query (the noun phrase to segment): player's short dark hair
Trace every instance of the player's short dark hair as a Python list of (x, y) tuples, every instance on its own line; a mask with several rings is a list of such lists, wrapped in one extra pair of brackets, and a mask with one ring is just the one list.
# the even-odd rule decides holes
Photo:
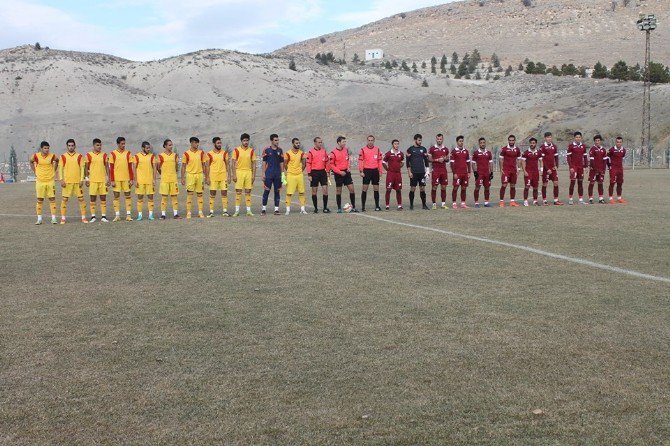
[(150, 146), (150, 143), (146, 141), (143, 141), (141, 145), (142, 148), (146, 148), (146, 147)]
[(583, 136), (581, 132), (577, 131), (578, 132), (575, 132), (573, 136), (575, 137), (578, 136)]
[(212, 143), (215, 144), (217, 143), (215, 142), (221, 141), (221, 138), (217, 136), (216, 138), (215, 136), (212, 140)]
[(49, 147), (50, 147), (50, 144), (46, 141), (42, 141), (40, 144), (40, 148)]
[(314, 138), (313, 141), (315, 144), (317, 140), (322, 139), (323, 138), (317, 136), (317, 137)]
[(240, 137), (240, 141), (246, 140), (244, 139), (250, 140), (250, 135), (247, 133), (243, 133)]
[(198, 143), (200, 142), (198, 138), (194, 136), (193, 136), (189, 138), (189, 143), (193, 143), (194, 142)]
[(399, 143), (399, 140), (398, 139), (394, 139), (394, 141), (393, 139), (391, 143), (392, 145), (397, 142)]
[(372, 138), (375, 139), (375, 136), (373, 135), (368, 135), (366, 139)]
[(464, 140), (464, 136), (460, 135), (458, 137), (457, 135), (456, 141), (463, 140)]
[(297, 141), (299, 142), (299, 138), (296, 138), (294, 137), (291, 142), (293, 143), (291, 144), (295, 144), (296, 140)]
[(603, 140), (601, 139), (603, 139), (601, 135), (598, 134), (594, 136), (593, 140), (595, 141), (597, 139)]
[(529, 140), (529, 142), (535, 142), (537, 143), (538, 141), (535, 137), (531, 137)]
[(417, 133), (417, 134), (414, 135), (414, 140), (416, 141), (418, 139), (423, 139), (422, 135)]
[(119, 136), (121, 137), (117, 137), (116, 141), (117, 145), (121, 143), (122, 142), (126, 141), (125, 137), (123, 137)]
[(441, 133), (439, 133), (435, 136), (438, 137), (443, 137), (443, 134)]
[(346, 137), (342, 136), (340, 136), (338, 137), (336, 142), (339, 144), (341, 141), (346, 140)]
[(69, 145), (71, 143), (76, 145), (75, 140), (71, 138), (66, 141), (66, 145)]
[(168, 144), (169, 142), (173, 142), (169, 139), (165, 139), (167, 140), (164, 140), (163, 145), (164, 149)]
[(96, 139), (93, 139), (92, 143), (93, 145), (97, 144), (101, 144), (103, 142), (98, 138), (94, 138)]
[(622, 136), (618, 136), (617, 135), (616, 140), (620, 140), (623, 141), (623, 137)]
[(508, 136), (508, 139), (512, 138), (516, 140), (516, 139), (515, 135), (512, 134)]
[(550, 132), (545, 132), (544, 135), (545, 138), (553, 135), (552, 134), (551, 132)]
[(486, 141), (486, 138), (482, 137), (480, 137), (478, 141), (480, 142), (485, 141)]
[(271, 142), (273, 139), (278, 138), (278, 135), (276, 134), (271, 134), (270, 137)]

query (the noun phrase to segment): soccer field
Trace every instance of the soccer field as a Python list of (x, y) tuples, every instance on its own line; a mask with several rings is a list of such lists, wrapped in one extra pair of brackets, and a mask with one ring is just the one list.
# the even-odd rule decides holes
[[(303, 215), (81, 224), (77, 221), (75, 200), (69, 224), (34, 226), (34, 184), (0, 185), (1, 296), (0, 307), (0, 444), (449, 444), (666, 444), (670, 435), (670, 235), (668, 231), (670, 174), (667, 170), (627, 171), (624, 194), (629, 204), (554, 207), (386, 212), (359, 214)], [(333, 186), (329, 207), (335, 208)], [(563, 171), (562, 198), (567, 189)]]

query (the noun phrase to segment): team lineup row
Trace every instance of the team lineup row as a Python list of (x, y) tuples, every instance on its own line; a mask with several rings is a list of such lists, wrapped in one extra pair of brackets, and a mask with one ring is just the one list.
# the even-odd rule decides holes
[[(131, 221), (131, 189), (134, 184), (137, 198), (137, 220), (143, 220), (144, 197), (147, 197), (148, 219), (154, 220), (155, 183), (159, 183), (161, 219), (165, 219), (169, 198), (172, 204), (173, 216), (179, 219), (178, 206), (179, 185), (187, 190), (186, 217), (190, 219), (194, 194), (197, 202), (198, 218), (204, 218), (204, 188), (209, 187), (209, 217), (213, 217), (217, 191), (221, 196), (224, 216), (228, 216), (228, 184), (235, 183), (235, 210), (232, 216), (239, 216), (241, 201), (244, 194), (247, 215), (251, 216), (251, 191), (256, 178), (256, 152), (249, 144), (250, 136), (245, 133), (240, 136), (241, 144), (230, 153), (222, 148), (222, 138), (214, 137), (211, 151), (202, 151), (198, 137), (189, 138), (190, 147), (178, 158), (171, 140), (164, 140), (162, 153), (154, 155), (150, 142), (142, 142), (140, 153), (133, 155), (126, 148), (126, 138), (117, 137), (117, 147), (108, 154), (102, 151), (102, 140), (94, 138), (92, 149), (85, 156), (80, 154), (73, 139), (67, 141), (67, 151), (59, 157), (51, 153), (49, 142), (42, 141), (39, 152), (31, 156), (31, 165), (36, 177), (37, 224), (42, 224), (42, 209), (45, 198), (50, 202), (52, 223), (56, 223), (56, 181), (61, 185), (61, 224), (65, 224), (68, 198), (78, 198), (82, 222), (88, 223), (83, 186), (89, 187), (91, 222), (97, 221), (97, 202), (100, 197), (101, 222), (106, 222), (108, 186), (113, 190), (114, 221), (121, 221), (120, 198), (123, 193), (127, 221)], [(460, 208), (467, 208), (466, 199), (471, 173), (475, 179), (474, 206), (480, 207), (480, 188), (484, 188), (484, 207), (491, 207), (490, 190), (493, 177), (493, 153), (486, 148), (486, 138), (480, 138), (472, 155), (464, 146), (464, 137), (458, 135), (454, 149), (446, 148), (442, 133), (436, 136), (434, 145), (427, 149), (422, 145), (422, 135), (416, 133), (413, 145), (404, 152), (399, 149), (399, 140), (393, 140), (391, 149), (384, 153), (375, 144), (375, 137), (370, 135), (358, 155), (358, 172), (362, 180), (361, 211), (365, 213), (368, 189), (372, 184), (376, 211), (381, 211), (379, 188), (385, 170), (385, 208), (389, 211), (391, 194), (395, 190), (397, 210), (402, 210), (403, 166), (410, 180), (409, 207), (414, 208), (415, 190), (419, 188), (422, 209), (428, 210), (425, 186), (431, 185), (432, 209), (438, 208), (437, 193), (440, 189), (441, 208), (447, 208), (447, 190), (450, 169), (452, 176), (452, 208), (457, 209), (460, 188)], [(293, 138), (291, 150), (280, 149), (278, 134), (271, 134), (269, 146), (262, 150), (261, 179), (264, 187), (261, 215), (266, 215), (270, 191), (274, 191), (274, 214), (279, 215), (280, 189), (286, 188), (286, 215), (290, 214), (292, 195), (298, 194), (302, 214), (306, 214), (304, 174), (305, 170), (310, 184), (314, 212), (319, 213), (317, 198), (318, 188), (322, 189), (322, 211), (328, 214), (328, 188), (335, 179), (337, 212), (357, 212), (350, 151), (345, 137), (337, 137), (337, 147), (329, 153), (324, 149), (322, 137), (313, 138), (314, 146), (305, 154), (298, 138)], [(532, 188), (532, 204), (537, 206), (541, 181), (542, 204), (547, 206), (547, 185), (553, 183), (553, 205), (559, 205), (558, 148), (553, 142), (551, 133), (547, 132), (540, 147), (536, 138), (529, 139), (530, 148), (523, 152), (517, 147), (515, 135), (508, 136), (508, 144), (501, 149), (498, 162), (501, 174), (500, 207), (504, 207), (506, 190), (510, 188), (510, 206), (517, 207), (516, 188), (519, 171), (524, 173), (524, 206), (530, 206), (529, 195)], [(617, 136), (615, 146), (605, 150), (600, 134), (594, 137), (594, 145), (588, 150), (579, 131), (567, 151), (567, 161), (570, 173), (569, 204), (574, 204), (573, 196), (576, 185), (580, 204), (585, 204), (583, 184), (585, 169), (589, 168), (589, 203), (594, 203), (594, 185), (598, 183), (598, 203), (604, 203), (604, 180), (607, 169), (610, 174), (609, 203), (625, 203), (622, 196), (624, 147), (622, 138)], [(342, 206), (342, 187), (348, 188), (350, 202)]]

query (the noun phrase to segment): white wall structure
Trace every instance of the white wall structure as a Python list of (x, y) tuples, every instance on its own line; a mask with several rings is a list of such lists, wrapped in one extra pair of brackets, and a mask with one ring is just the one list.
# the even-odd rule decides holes
[(366, 49), (365, 55), (365, 59), (366, 61), (382, 59), (384, 57), (384, 53), (382, 49)]

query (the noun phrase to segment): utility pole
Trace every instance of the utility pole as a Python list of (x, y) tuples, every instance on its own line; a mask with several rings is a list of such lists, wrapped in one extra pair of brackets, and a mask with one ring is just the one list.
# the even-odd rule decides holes
[(637, 22), (638, 30), (645, 32), (645, 52), (644, 75), (644, 86), (642, 116), (642, 128), (641, 145), (640, 162), (649, 164), (649, 160), (651, 139), (651, 87), (650, 64), (650, 43), (651, 31), (656, 29), (657, 25), (657, 21), (654, 15), (642, 16)]

